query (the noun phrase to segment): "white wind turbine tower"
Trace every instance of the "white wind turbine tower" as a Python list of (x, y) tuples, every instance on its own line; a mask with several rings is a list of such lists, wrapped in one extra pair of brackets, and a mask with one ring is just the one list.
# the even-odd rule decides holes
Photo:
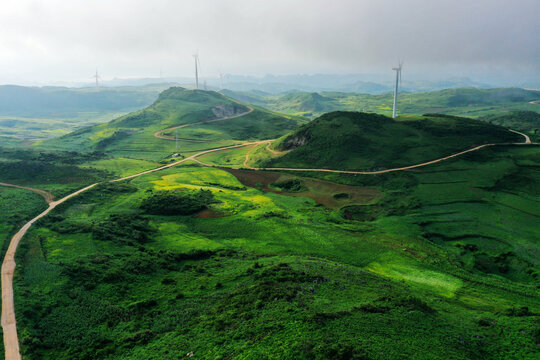
[(200, 63), (199, 59), (198, 52), (197, 53), (193, 55), (195, 62), (195, 81), (196, 89), (199, 89), (199, 74), (198, 76)]
[(393, 113), (392, 117), (395, 118), (397, 117), (397, 106), (398, 88), (401, 83), (401, 78), (402, 64), (400, 60), (398, 67), (394, 68), (392, 68), (392, 70), (396, 71), (396, 79), (394, 95), (393, 106)]
[(220, 76), (220, 90), (223, 90), (223, 75), (220, 71), (219, 78)]
[(98, 69), (96, 66), (96, 71), (95, 75), (92, 76), (92, 78), (95, 78), (96, 87), (99, 87), (99, 81), (101, 78), (98, 73)]

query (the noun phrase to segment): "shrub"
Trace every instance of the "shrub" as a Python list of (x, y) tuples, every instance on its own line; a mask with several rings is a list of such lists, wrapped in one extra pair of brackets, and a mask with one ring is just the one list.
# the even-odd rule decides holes
[(150, 241), (150, 235), (155, 231), (149, 224), (149, 220), (138, 215), (122, 214), (111, 214), (109, 218), (94, 225), (92, 231), (93, 237), (98, 240), (113, 241), (119, 243), (133, 244), (133, 242), (144, 243)]
[(307, 189), (299, 179), (292, 179), (283, 181), (279, 182), (276, 182), (272, 184), (271, 185), (280, 189), (287, 192), (302, 192), (307, 190)]
[(216, 202), (210, 190), (201, 190), (193, 193), (182, 193), (175, 191), (161, 191), (143, 200), (143, 201), (140, 207), (148, 214), (161, 215), (188, 215), (196, 213), (204, 209), (209, 205)]

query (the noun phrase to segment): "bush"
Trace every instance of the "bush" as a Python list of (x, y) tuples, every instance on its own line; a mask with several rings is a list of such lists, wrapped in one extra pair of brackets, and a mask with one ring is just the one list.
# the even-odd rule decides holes
[(190, 215), (205, 209), (209, 205), (216, 202), (210, 190), (201, 190), (194, 193), (183, 193), (175, 191), (161, 191), (143, 200), (141, 207), (146, 213), (156, 215)]
[(283, 181), (279, 182), (276, 182), (272, 184), (271, 185), (280, 189), (287, 192), (302, 192), (307, 190), (307, 189), (299, 179), (292, 179)]
[(94, 225), (92, 231), (94, 239), (99, 240), (112, 241), (118, 243), (123, 243), (132, 244), (135, 242), (140, 244), (150, 241), (150, 235), (155, 231), (149, 224), (149, 220), (138, 215), (122, 214), (112, 214), (105, 220)]

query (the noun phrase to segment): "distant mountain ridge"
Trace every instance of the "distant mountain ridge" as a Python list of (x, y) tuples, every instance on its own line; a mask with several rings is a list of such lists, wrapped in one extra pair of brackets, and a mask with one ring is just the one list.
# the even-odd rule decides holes
[(159, 84), (139, 87), (130, 87), (108, 88), (103, 87), (79, 88), (55, 87), (28, 87), (13, 85), (0, 85), (0, 116), (36, 117), (41, 118), (53, 117), (57, 118), (64, 117), (75, 117), (80, 113), (93, 112), (130, 111), (150, 105), (157, 97), (160, 92), (168, 88), (171, 84)]

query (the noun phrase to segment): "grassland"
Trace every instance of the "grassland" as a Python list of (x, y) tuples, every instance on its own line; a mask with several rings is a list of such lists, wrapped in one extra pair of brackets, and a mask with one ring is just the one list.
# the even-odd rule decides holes
[[(89, 184), (113, 177), (115, 169), (110, 166), (105, 170), (97, 164), (94, 168), (93, 164), (107, 163), (107, 157), (102, 153), (95, 152), (83, 154), (74, 152), (44, 151), (39, 151), (31, 149), (5, 148), (0, 147), (0, 182), (12, 183), (18, 185), (30, 186), (51, 192), (55, 198), (61, 197)], [(120, 159), (115, 161), (109, 160), (112, 164), (123, 161)], [(144, 163), (139, 163), (137, 167), (144, 167)]]
[(121, 116), (149, 105), (157, 98), (159, 93), (169, 87), (170, 83), (136, 87), (100, 88), (26, 87), (9, 85), (0, 87), (0, 137), (3, 143), (6, 139), (17, 145), (28, 145), (28, 139), (48, 139), (65, 135), (80, 128), (110, 121)]
[[(248, 114), (223, 122), (213, 122), (205, 124), (199, 124), (178, 130), (179, 144), (177, 149), (175, 141), (168, 141), (152, 136), (155, 132), (172, 127), (244, 113), (248, 111), (248, 107), (231, 100), (216, 92), (170, 88), (162, 93), (154, 104), (144, 109), (117, 119), (108, 123), (86, 128), (56, 139), (43, 142), (40, 146), (50, 149), (88, 151), (98, 150), (115, 157), (120, 157), (153, 161), (162, 161), (176, 153), (188, 155), (208, 148), (208, 141), (215, 147), (231, 145), (245, 139), (276, 138), (293, 129), (305, 120), (285, 115), (281, 115), (259, 108)], [(177, 135), (165, 132), (164, 136)]]
[(440, 115), (418, 117), (412, 116), (404, 116), (396, 120), (380, 115), (364, 113), (334, 112), (325, 115), (303, 126), (293, 133), (281, 139), (273, 147), (279, 150), (288, 152), (283, 155), (266, 161), (258, 162), (265, 167), (344, 169), (349, 170), (380, 170), (420, 163), (450, 155), (482, 144), (493, 143), (522, 142), (524, 137), (497, 126), (488, 125), (480, 121), (457, 117)]
[[(520, 111), (529, 111), (540, 113), (540, 92), (515, 88), (478, 89), (474, 88), (456, 88), (436, 91), (417, 93), (401, 93), (398, 99), (398, 105), (399, 113), (406, 114), (421, 115), (427, 113), (440, 113), (477, 118), (493, 115), (502, 115), (509, 112)], [(349, 111), (372, 112), (389, 116), (392, 114), (393, 94), (389, 93), (378, 95), (331, 92), (309, 93), (300, 92), (277, 95), (262, 95), (257, 92), (242, 92), (236, 93), (229, 90), (228, 95), (240, 99), (248, 99), (257, 104), (279, 112), (314, 118), (331, 111)]]
[[(239, 170), (249, 150), (253, 165), (268, 160), (267, 143), (201, 156), (200, 161), (228, 168), (210, 168), (191, 162), (120, 182), (102, 184), (63, 203), (33, 226), (19, 247), (14, 287), (19, 337), (24, 359), (175, 359), (187, 357), (225, 359), (535, 359), (540, 341), (539, 245), (540, 151), (536, 146), (496, 146), (413, 171), (374, 175)], [(91, 150), (85, 153), (4, 149), (0, 150), (1, 180), (36, 185), (59, 195), (90, 182), (128, 175), (170, 160), (174, 142), (153, 137), (155, 131), (215, 116), (240, 112), (246, 109), (216, 93), (171, 89), (147, 109), (41, 145), (55, 148)], [(271, 149), (277, 161), (341, 168), (387, 167), (427, 160), (482, 143), (523, 141), (521, 137), (497, 126), (461, 118), (442, 116), (410, 116), (395, 120), (371, 114), (332, 113), (282, 137)], [(284, 134), (296, 119), (257, 110), (245, 117), (184, 128), (179, 136), (201, 142), (183, 142), (177, 158), (220, 145)], [(307, 159), (297, 151), (310, 146)], [(243, 130), (252, 124), (250, 135)]]
[[(21, 339), (25, 359), (49, 359), (98, 358), (175, 359), (190, 353), (203, 358), (401, 358), (406, 357), (439, 359), (534, 358), (538, 336), (538, 291), (534, 286), (538, 276), (538, 229), (534, 218), (540, 162), (537, 149), (509, 147), (495, 149), (413, 173), (375, 177), (339, 176), (342, 181), (356, 184), (349, 186), (299, 177), (311, 191), (356, 198), (356, 203), (329, 208), (318, 205), (316, 198), (271, 190), (282, 174), (255, 172), (261, 179), (213, 168), (183, 166), (140, 177), (125, 183), (94, 190), (70, 201), (32, 230), (19, 254), (21, 267), (16, 277), (17, 304)], [(146, 198), (163, 191), (193, 192), (201, 189), (211, 191), (217, 201), (207, 210), (191, 216), (160, 216), (147, 214), (140, 206)], [(513, 186), (507, 174), (521, 173), (531, 187)], [(484, 267), (485, 263), (503, 266), (494, 270)], [(102, 238), (103, 228), (115, 236)], [(361, 196), (367, 189), (378, 196)], [(138, 233), (120, 231), (127, 226)], [(500, 226), (487, 226), (499, 220)]]

